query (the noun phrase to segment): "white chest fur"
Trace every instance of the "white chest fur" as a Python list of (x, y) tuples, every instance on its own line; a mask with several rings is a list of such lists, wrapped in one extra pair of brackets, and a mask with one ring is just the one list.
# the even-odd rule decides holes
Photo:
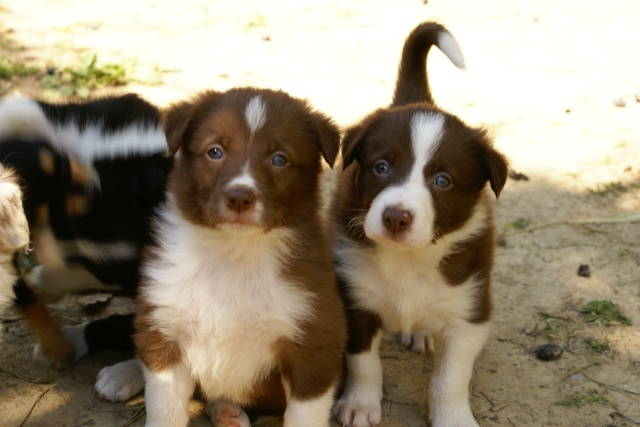
[(490, 207), (484, 199), (476, 208), (471, 217), (461, 229), (444, 236), (435, 243), (424, 247), (414, 247), (391, 243), (385, 244), (379, 243), (372, 247), (363, 247), (346, 238), (337, 242), (335, 255), (340, 262), (337, 271), (339, 276), (347, 278), (353, 298), (363, 309), (371, 311), (381, 317), (385, 328), (394, 331), (409, 332), (413, 330), (428, 329), (432, 332), (437, 332), (454, 322), (458, 322), (471, 317), (478, 290), (479, 281), (473, 275), (463, 283), (455, 286), (449, 284), (438, 268), (441, 260), (452, 253), (466, 240), (489, 227)]
[(282, 275), (282, 269), (291, 246), (291, 232), (286, 230), (274, 230), (267, 233), (257, 229), (234, 234), (191, 225), (171, 211), (164, 211), (160, 230), (162, 245), (158, 251), (159, 257), (146, 267), (145, 274), (150, 280), (144, 291), (147, 299), (155, 307), (153, 319), (159, 330), (169, 338), (178, 342), (183, 350), (183, 361), (209, 398), (224, 396), (241, 403), (255, 382), (273, 369), (275, 363), (273, 344), (280, 338), (295, 339), (299, 331), (299, 321), (310, 314), (312, 296), (303, 292), (295, 283)]

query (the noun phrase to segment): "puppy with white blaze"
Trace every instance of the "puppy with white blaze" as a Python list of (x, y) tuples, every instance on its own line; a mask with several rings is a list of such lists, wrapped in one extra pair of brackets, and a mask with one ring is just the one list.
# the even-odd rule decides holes
[(431, 425), (435, 427), (462, 427), (477, 426), (469, 404), (469, 386), (474, 362), (488, 335), (492, 306), (490, 287), (494, 244), (493, 195), (498, 196), (507, 179), (507, 161), (496, 149), (484, 130), (471, 127), (434, 105), (427, 80), (426, 61), (428, 50), (436, 44), (457, 67), (464, 67), (462, 54), (453, 36), (439, 24), (423, 23), (413, 30), (404, 44), (392, 106), (373, 112), (347, 131), (343, 140), (343, 171), (340, 175), (331, 210), (335, 235), (334, 250), (339, 285), (347, 306), (348, 339), (347, 348), (347, 378), (344, 392), (334, 407), (334, 415), (343, 426), (373, 426), (381, 423), (382, 369), (378, 351), (384, 329), (409, 334), (413, 331), (429, 331), (433, 342), (435, 367), (431, 382), (429, 402)]
[(147, 426), (187, 426), (189, 419), (186, 407), (197, 385), (208, 402), (207, 411), (216, 426), (250, 426), (248, 414), (283, 413), (285, 427), (327, 427), (342, 373), (346, 331), (345, 313), (335, 279), (330, 248), (319, 215), (322, 157), (332, 166), (339, 149), (339, 131), (329, 118), (283, 92), (242, 87), (221, 93), (209, 91), (171, 107), (163, 118), (169, 151), (175, 158), (169, 180), (166, 203), (161, 208), (155, 228), (155, 242), (143, 262), (135, 326), (134, 340), (144, 373)]

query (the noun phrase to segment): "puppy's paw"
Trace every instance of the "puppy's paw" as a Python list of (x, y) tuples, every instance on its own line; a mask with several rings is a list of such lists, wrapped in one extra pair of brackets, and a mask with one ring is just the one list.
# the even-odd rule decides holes
[(414, 331), (410, 333), (403, 333), (401, 337), (401, 341), (404, 346), (409, 349), (417, 353), (423, 354), (427, 351), (431, 354), (433, 354), (434, 350), (433, 340), (431, 334), (428, 330), (422, 330), (420, 331)]
[(332, 413), (333, 418), (343, 427), (370, 427), (378, 425), (381, 421), (381, 408), (380, 399), (376, 398), (366, 399), (368, 398), (356, 399), (344, 396), (338, 400), (334, 406)]
[(217, 400), (212, 402), (208, 402), (206, 406), (206, 413), (211, 419), (215, 427), (251, 427), (249, 418), (245, 412), (237, 405), (221, 400)]
[(430, 415), (431, 423), (432, 427), (479, 427), (471, 411), (468, 407), (460, 408), (449, 408), (441, 407), (435, 410), (432, 409)]
[(125, 401), (141, 392), (144, 388), (144, 378), (139, 359), (132, 359), (110, 366), (103, 368), (98, 374), (95, 386), (96, 391), (101, 399), (113, 402)]
[(50, 350), (45, 351), (43, 345), (39, 343), (34, 346), (33, 353), (33, 358), (40, 360), (46, 360), (53, 363), (55, 367), (56, 360), (63, 360), (64, 362), (62, 367), (66, 367), (88, 353), (88, 345), (85, 340), (84, 335), (84, 331), (87, 323), (83, 324), (70, 326), (65, 326), (60, 329), (66, 338), (68, 343), (70, 343), (73, 350), (62, 350), (63, 355), (54, 360), (49, 355), (53, 352)]

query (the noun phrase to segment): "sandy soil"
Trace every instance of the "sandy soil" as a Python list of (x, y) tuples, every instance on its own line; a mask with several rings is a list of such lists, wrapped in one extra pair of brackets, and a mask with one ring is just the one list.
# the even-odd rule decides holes
[[(494, 284), (496, 307), (493, 332), (474, 368), (471, 405), (482, 426), (640, 426), (640, 226), (627, 220), (612, 224), (600, 220), (640, 212), (640, 105), (633, 97), (640, 92), (640, 3), (624, 0), (562, 1), (540, 0), (535, 2), (442, 0), (389, 2), (374, 0), (332, 1), (154, 1), (0, 0), (0, 52), (13, 60), (58, 67), (77, 65), (79, 58), (98, 52), (100, 61), (117, 63), (135, 58), (140, 68), (162, 69), (162, 85), (132, 84), (120, 90), (134, 90), (162, 106), (191, 95), (201, 89), (251, 85), (280, 88), (305, 98), (346, 126), (374, 108), (390, 102), (402, 40), (419, 21), (436, 19), (448, 26), (458, 39), (466, 55), (467, 73), (457, 70), (437, 51), (428, 61), (435, 101), (472, 124), (487, 126), (495, 136), (496, 144), (510, 159), (514, 169), (530, 179), (509, 181), (497, 204), (498, 229), (502, 238), (497, 252)], [(98, 401), (93, 388), (94, 377), (103, 365), (123, 359), (127, 355), (108, 353), (87, 357), (65, 372), (55, 372), (30, 357), (32, 342), (23, 322), (10, 312), (3, 324), (5, 338), (0, 355), (0, 426), (123, 426), (142, 402), (141, 397), (123, 405)], [(384, 426), (427, 426), (427, 388), (432, 369), (432, 359), (405, 351), (391, 335), (382, 350), (385, 371)], [(588, 322), (580, 310), (591, 300), (614, 300), (634, 324), (603, 327)], [(99, 314), (87, 315), (72, 297), (51, 307), (63, 323), (74, 323), (108, 313), (132, 310), (126, 298), (116, 298)], [(0, 94), (46, 95), (33, 77), (0, 82)], [(537, 361), (532, 351), (538, 345), (554, 342), (566, 350), (560, 359), (552, 362)], [(609, 344), (610, 349), (599, 355), (584, 342), (589, 337)], [(193, 402), (193, 425), (206, 425), (197, 402)], [(580, 264), (589, 264), (591, 278), (576, 275)], [(37, 384), (11, 373), (52, 381)], [(583, 405), (569, 407), (556, 404), (571, 399)], [(258, 425), (277, 425), (277, 420), (260, 420)], [(627, 106), (615, 106), (613, 100), (622, 97)], [(540, 311), (559, 318), (542, 319)]]

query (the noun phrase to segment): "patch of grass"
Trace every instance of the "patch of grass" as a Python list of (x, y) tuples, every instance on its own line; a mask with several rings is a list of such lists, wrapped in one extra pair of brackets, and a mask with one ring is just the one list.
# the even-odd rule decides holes
[(264, 17), (264, 16), (258, 14), (251, 19), (250, 19), (245, 28), (245, 32), (253, 28), (262, 28), (266, 27), (266, 21)]
[(545, 322), (545, 326), (541, 333), (552, 340), (559, 338), (562, 334), (559, 328), (561, 321), (557, 319), (546, 319)]
[(615, 409), (617, 409), (616, 405), (604, 397), (599, 395), (597, 390), (591, 390), (586, 394), (576, 393), (575, 395), (568, 399), (557, 402), (556, 401), (556, 405), (565, 406), (569, 408), (579, 408), (591, 404), (597, 403), (610, 406)]
[(0, 60), (0, 79), (9, 79), (15, 77), (23, 77), (31, 75), (37, 73), (38, 69), (35, 67), (12, 63), (8, 58), (2, 57)]
[(590, 193), (602, 197), (610, 195), (617, 195), (623, 193), (627, 191), (627, 187), (619, 181), (612, 182), (606, 183), (601, 184), (601, 183), (596, 184), (596, 189), (587, 189)]
[(562, 336), (562, 333), (560, 329), (560, 326), (563, 320), (568, 320), (567, 318), (559, 316), (544, 312), (538, 312), (537, 314), (544, 319), (545, 327), (541, 330), (541, 334), (552, 340), (556, 340)]
[(630, 318), (624, 315), (616, 304), (609, 300), (593, 300), (588, 303), (586, 307), (582, 308), (580, 312), (586, 315), (587, 322), (594, 323), (604, 326), (608, 326), (616, 322), (630, 326), (632, 323)]
[(43, 88), (54, 91), (63, 96), (76, 96), (82, 98), (90, 97), (92, 91), (112, 86), (121, 86), (133, 82), (153, 85), (162, 83), (160, 72), (155, 66), (153, 70), (144, 69), (140, 72), (136, 72), (136, 61), (128, 61), (122, 64), (109, 63), (105, 64), (99, 64), (97, 55), (95, 53), (84, 66), (76, 69), (67, 67), (60, 71), (42, 77), (40, 81)]
[(597, 353), (602, 354), (605, 352), (609, 351), (610, 349), (608, 341), (602, 342), (598, 341), (594, 338), (590, 337), (588, 337), (584, 339), (584, 343), (593, 351)]
[(528, 220), (524, 218), (518, 218), (513, 222), (506, 225), (507, 227), (516, 229), (517, 230), (522, 230), (526, 229), (529, 224), (529, 220)]

